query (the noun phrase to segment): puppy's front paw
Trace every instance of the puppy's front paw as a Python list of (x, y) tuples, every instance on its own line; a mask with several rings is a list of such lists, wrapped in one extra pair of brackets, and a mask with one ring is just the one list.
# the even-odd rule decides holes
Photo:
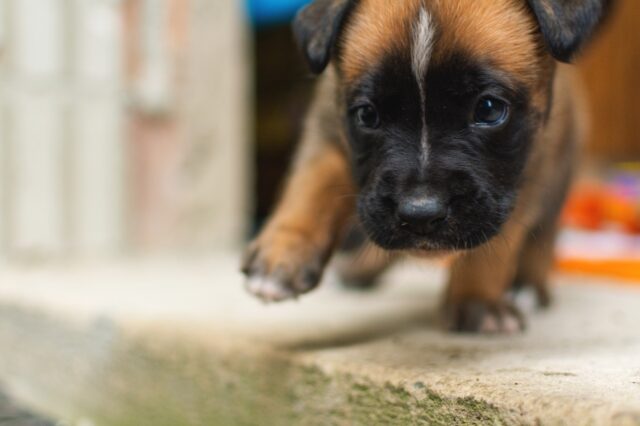
[(497, 334), (514, 334), (522, 331), (526, 328), (526, 324), (522, 315), (518, 309), (510, 303), (505, 301), (495, 302), (490, 302), (474, 300), (468, 300), (463, 302), (453, 303), (448, 303), (445, 307), (445, 320), (447, 328), (451, 331), (466, 333)]
[(314, 289), (320, 283), (325, 262), (325, 254), (308, 243), (304, 237), (295, 233), (282, 231), (261, 236), (251, 244), (246, 253), (242, 268), (243, 273), (247, 276), (246, 288), (249, 292), (265, 302), (277, 302), (295, 298)]

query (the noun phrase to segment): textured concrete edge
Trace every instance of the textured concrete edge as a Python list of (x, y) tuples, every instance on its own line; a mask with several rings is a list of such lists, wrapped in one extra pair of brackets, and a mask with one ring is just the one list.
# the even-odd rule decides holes
[(105, 319), (86, 325), (57, 319), (23, 308), (0, 306), (0, 346), (13, 350), (0, 352), (0, 379), (16, 397), (40, 411), (71, 423), (81, 419), (89, 419), (96, 425), (137, 425), (220, 425), (343, 424), (355, 425), (418, 424), (441, 425), (532, 424), (540, 421), (516, 410), (496, 406), (471, 398), (451, 398), (431, 392), (426, 384), (418, 382), (407, 385), (377, 381), (347, 373), (326, 371), (313, 363), (309, 354), (269, 350), (244, 343), (237, 345), (219, 341), (203, 332), (195, 330), (147, 326), (130, 331)]
[(21, 407), (17, 406), (0, 391), (0, 424), (15, 426), (55, 426), (54, 423), (34, 413), (25, 410)]

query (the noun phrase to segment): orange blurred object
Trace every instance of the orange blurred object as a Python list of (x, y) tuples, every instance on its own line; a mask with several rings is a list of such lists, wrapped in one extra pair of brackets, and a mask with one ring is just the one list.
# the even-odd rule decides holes
[(570, 196), (562, 216), (562, 221), (566, 228), (561, 235), (558, 246), (558, 269), (567, 272), (603, 276), (620, 279), (640, 286), (640, 163), (627, 163), (617, 165), (595, 178), (591, 177), (578, 183)]
[(569, 227), (594, 231), (603, 229), (609, 226), (619, 228), (628, 233), (640, 233), (640, 200), (634, 197), (627, 196), (616, 188), (601, 184), (586, 183), (577, 186), (568, 201), (562, 217), (564, 224)]
[(624, 231), (631, 233), (636, 233), (640, 232), (640, 218), (638, 206), (633, 202), (627, 199), (614, 195), (610, 195), (604, 199), (604, 216), (607, 221), (621, 225)]
[(630, 284), (640, 285), (640, 260), (608, 260), (560, 259), (557, 263), (558, 269), (564, 272), (594, 275), (615, 278), (623, 280)]
[(583, 184), (575, 189), (569, 198), (563, 213), (562, 220), (565, 225), (574, 228), (590, 230), (597, 230), (603, 227), (605, 220), (605, 214), (602, 201), (605, 192), (600, 187), (592, 184)]

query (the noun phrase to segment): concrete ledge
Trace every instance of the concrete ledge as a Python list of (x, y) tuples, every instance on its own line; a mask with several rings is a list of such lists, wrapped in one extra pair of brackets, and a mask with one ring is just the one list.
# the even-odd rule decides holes
[(36, 270), (2, 269), (0, 282), (0, 381), (13, 397), (37, 411), (76, 425), (161, 425), (406, 424), (495, 424), (640, 425), (640, 290), (577, 282), (579, 278), (559, 278), (558, 305), (548, 312), (531, 312), (531, 329), (523, 336), (500, 338), (452, 336), (439, 332), (435, 317), (442, 271), (432, 266), (405, 266), (389, 274), (384, 287), (373, 293), (347, 293), (330, 281), (317, 293), (292, 304), (265, 307), (243, 294), (233, 256), (220, 256), (216, 259), (75, 267), (52, 267)]
[(17, 406), (3, 394), (0, 393), (0, 424), (3, 424), (13, 426), (54, 426), (54, 423), (45, 420), (30, 412), (28, 412)]

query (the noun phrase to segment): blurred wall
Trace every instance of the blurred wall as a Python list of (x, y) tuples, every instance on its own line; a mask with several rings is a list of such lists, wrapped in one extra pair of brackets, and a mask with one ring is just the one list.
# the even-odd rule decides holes
[(252, 211), (250, 184), (253, 180), (253, 168), (250, 163), (250, 154), (253, 149), (253, 76), (249, 36), (243, 2), (235, 0), (191, 0), (191, 32), (189, 42), (185, 109), (182, 114), (186, 129), (185, 161), (182, 166), (183, 173), (181, 177), (185, 195), (181, 219), (183, 225), (181, 235), (187, 245), (196, 248), (219, 247), (239, 247), (246, 236), (249, 216)]
[(18, 255), (37, 256), (89, 250), (99, 252), (112, 251), (122, 246), (124, 237), (123, 194), (123, 175), (124, 171), (122, 41), (119, 1), (93, 0), (3, 0), (0, 4), (0, 20), (2, 27), (0, 74), (1, 107), (0, 152), (0, 189), (1, 240), (3, 251)]
[(19, 258), (101, 255), (183, 249), (200, 251), (238, 246), (244, 237), (249, 211), (248, 168), (251, 125), (249, 56), (247, 30), (242, 3), (231, 0), (0, 0), (0, 256)]
[[(230, 0), (129, 0), (127, 14), (131, 28), (140, 30), (147, 27), (140, 42), (133, 38), (128, 50), (129, 73), (136, 93), (130, 116), (130, 138), (132, 142), (133, 203), (131, 223), (134, 246), (146, 251), (181, 249), (191, 251), (238, 247), (245, 237), (251, 211), (249, 186), (251, 181), (250, 157), (253, 115), (249, 31), (241, 2)], [(164, 14), (147, 14), (149, 7), (163, 10)]]
[(585, 77), (591, 107), (592, 129), (589, 149), (592, 159), (600, 161), (640, 161), (640, 88), (638, 79), (640, 75), (640, 0), (618, 0), (610, 20), (599, 37), (590, 48), (580, 64)]

